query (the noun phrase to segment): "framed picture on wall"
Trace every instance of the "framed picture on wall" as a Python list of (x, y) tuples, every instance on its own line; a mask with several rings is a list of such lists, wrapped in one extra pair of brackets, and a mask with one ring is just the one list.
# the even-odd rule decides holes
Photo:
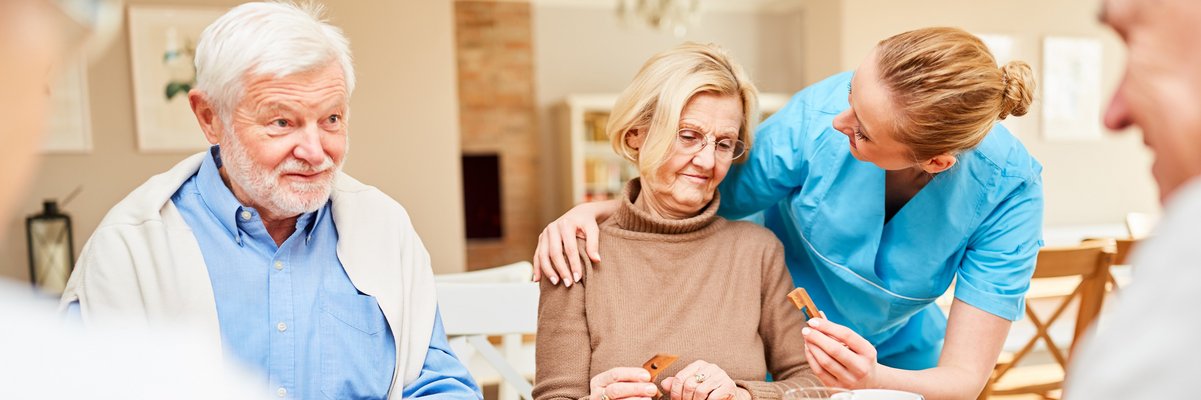
[(131, 65), (135, 107), (138, 149), (143, 152), (189, 152), (202, 150), (208, 146), (191, 110), (188, 99), (188, 91), (196, 84), (193, 57), (196, 44), (203, 29), (222, 15), (228, 9), (217, 7), (154, 6), (130, 5), (128, 11)]
[(92, 150), (91, 122), (88, 96), (87, 61), (81, 56), (66, 63), (50, 90), (50, 101), (53, 108), (46, 125), (46, 129), (42, 145), (42, 154), (70, 154), (87, 153)]
[(1042, 88), (1042, 130), (1044, 138), (1049, 141), (1065, 141), (1096, 140), (1103, 137), (1101, 126), (1101, 84), (1102, 44), (1097, 38), (1047, 36), (1043, 42), (1043, 75), (1040, 84)]

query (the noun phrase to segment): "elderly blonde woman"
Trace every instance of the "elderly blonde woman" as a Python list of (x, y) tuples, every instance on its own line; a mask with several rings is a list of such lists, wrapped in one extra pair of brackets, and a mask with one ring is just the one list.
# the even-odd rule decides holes
[[(655, 397), (658, 385), (674, 399), (779, 398), (786, 387), (809, 386), (817, 383), (804, 355), (801, 314), (789, 305), (786, 296), (791, 289), (784, 262), (783, 247), (770, 231), (750, 223), (728, 221), (716, 215), (720, 199), (715, 190), (730, 168), (747, 151), (758, 113), (756, 90), (741, 68), (714, 45), (687, 44), (651, 57), (617, 101), (606, 129), (615, 151), (637, 165), (640, 175), (626, 185), (618, 211), (600, 226), (602, 267), (593, 268), (587, 257), (579, 285), (568, 287), (543, 280), (539, 322), (535, 398), (611, 400)], [(681, 358), (664, 371), (662, 382), (651, 382), (641, 363), (658, 353), (673, 353)], [(769, 371), (776, 381), (764, 382)]]

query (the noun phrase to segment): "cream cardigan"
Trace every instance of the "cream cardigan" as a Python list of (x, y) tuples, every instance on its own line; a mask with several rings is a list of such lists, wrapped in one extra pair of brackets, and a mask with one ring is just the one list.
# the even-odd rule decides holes
[[(185, 326), (206, 334), (213, 352), (221, 352), (220, 333), (213, 290), (198, 242), (170, 198), (198, 170), (206, 151), (187, 158), (168, 171), (151, 178), (110, 210), (86, 244), (71, 276), (61, 302), (62, 308), (74, 301), (79, 301), (84, 323), (89, 325), (133, 322), (147, 326), (163, 325)], [(435, 319), (436, 299), (429, 256), (403, 207), (378, 189), (361, 183), (340, 172), (331, 196), (332, 213), (339, 235), (337, 254), (348, 276), (358, 290), (377, 299), (396, 341), (396, 369), (388, 398), (399, 399), (405, 385), (418, 376), (424, 363)]]

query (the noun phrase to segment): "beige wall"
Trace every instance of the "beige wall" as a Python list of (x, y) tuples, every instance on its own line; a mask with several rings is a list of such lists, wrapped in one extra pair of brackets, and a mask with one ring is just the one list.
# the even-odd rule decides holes
[[(908, 0), (799, 0), (783, 14), (712, 11), (685, 38), (679, 39), (637, 25), (623, 29), (610, 6), (567, 6), (555, 2), (533, 5), (535, 92), (542, 152), (540, 180), (551, 184), (542, 191), (544, 209), (540, 218), (548, 222), (565, 206), (558, 203), (557, 164), (552, 107), (570, 93), (619, 92), (649, 55), (685, 40), (720, 43), (742, 62), (765, 91), (792, 92), (829, 74), (856, 66), (878, 40), (904, 30), (931, 25), (958, 25), (974, 32), (1013, 35), (1015, 57), (1041, 69), (1041, 38), (1047, 35), (1093, 36), (1104, 40), (1103, 93), (1110, 94), (1121, 71), (1123, 48), (1110, 32), (1095, 22), (1098, 2), (1070, 0)], [(344, 28), (351, 39), (361, 84), (354, 98), (353, 143), (347, 171), (382, 189), (407, 207), (440, 272), (459, 271), (465, 264), (459, 169), (459, 124), (456, 94), (452, 7), (450, 0), (411, 1), (327, 0), (333, 21)], [(23, 215), (37, 210), (41, 198), (63, 196), (80, 184), (84, 192), (67, 208), (74, 216), (79, 247), (106, 210), (150, 175), (165, 170), (187, 154), (144, 154), (137, 152), (127, 42), (124, 30), (110, 51), (95, 61), (89, 73), (94, 152), (86, 155), (46, 156), (17, 217), (5, 222), (11, 237), (0, 248), (0, 276), (27, 279)], [(1044, 141), (1039, 130), (1040, 109), (1036, 106), (1029, 115), (1004, 122), (1044, 165), (1048, 224), (1113, 223), (1130, 211), (1157, 212), (1156, 189), (1148, 172), (1150, 160), (1137, 135), (1113, 136), (1091, 142), (1059, 143)], [(239, 2), (227, 0), (138, 0), (136, 4), (232, 5)]]
[[(1014, 37), (1014, 59), (1027, 61), (1037, 74), (1041, 74), (1042, 37), (1053, 35), (1099, 38), (1103, 41), (1102, 92), (1106, 97), (1111, 94), (1120, 76), (1125, 55), (1121, 42), (1106, 28), (1096, 21), (1100, 1), (1065, 0), (915, 0), (901, 1), (879, 0), (805, 0), (806, 21), (841, 21), (827, 31), (827, 39), (809, 36), (805, 46), (837, 44), (837, 49), (806, 47), (806, 55), (837, 56), (841, 59), (839, 70), (854, 69), (879, 40), (900, 32), (926, 26), (958, 26), (975, 33), (1003, 34)], [(1048, 142), (1041, 134), (1039, 94), (1030, 113), (1023, 117), (1006, 119), (1003, 124), (1017, 135), (1044, 167), (1043, 175), (1046, 199), (1046, 225), (1120, 223), (1128, 212), (1158, 212), (1157, 190), (1149, 171), (1151, 159), (1138, 134), (1108, 135), (1103, 139), (1083, 142)], [(823, 73), (805, 76), (824, 76), (830, 67), (818, 60), (809, 59), (807, 65)]]
[(752, 76), (760, 90), (776, 92), (791, 93), (803, 87), (805, 81), (806, 61), (804, 50), (811, 36), (805, 16), (801, 9), (796, 6), (781, 10), (757, 13), (758, 25), (758, 59), (753, 64), (756, 70)]
[(406, 207), (420, 236), (431, 255), (435, 273), (459, 272), (465, 269), (465, 239), (462, 203), (459, 127), (454, 40), (453, 3), (444, 0), (401, 1), (350, 0), (324, 1), (332, 7), (336, 23), (344, 29), (354, 47), (359, 82), (353, 102), (355, 140), (347, 171), (365, 182), (379, 187)]
[(803, 81), (806, 85), (817, 82), (846, 68), (841, 62), (843, 51), (843, 36), (845, 0), (800, 0), (803, 25)]
[[(333, 23), (342, 27), (352, 43), (359, 83), (352, 101), (351, 150), (345, 170), (359, 179), (382, 189), (406, 207), (418, 232), (432, 256), (435, 272), (460, 272), (464, 266), (464, 241), (459, 156), (459, 127), (456, 95), (452, 8), (451, 1), (413, 1), (325, 0)], [(0, 248), (0, 276), (21, 280), (28, 279), (23, 216), (38, 210), (41, 198), (64, 196), (79, 184), (85, 189), (66, 209), (73, 215), (77, 248), (81, 246), (107, 210), (151, 175), (165, 170), (188, 154), (144, 154), (137, 152), (127, 31), (123, 29), (110, 51), (94, 63), (89, 72), (94, 151), (86, 155), (52, 155), (44, 157), (26, 200), (11, 221), (3, 221), (11, 237)], [(135, 0), (134, 4), (231, 5), (241, 2), (224, 0)]]

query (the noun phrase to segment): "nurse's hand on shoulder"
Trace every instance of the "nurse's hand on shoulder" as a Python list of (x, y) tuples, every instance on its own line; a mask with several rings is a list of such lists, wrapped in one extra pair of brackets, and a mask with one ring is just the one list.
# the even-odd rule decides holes
[(650, 382), (650, 374), (644, 369), (636, 367), (617, 367), (597, 374), (591, 379), (589, 400), (617, 400), (621, 399), (644, 400), (650, 400), (658, 394), (654, 384)]
[(831, 322), (823, 318), (815, 318), (808, 321), (808, 327), (803, 328), (807, 358), (815, 374), (825, 385), (850, 389), (873, 388), (877, 363), (877, 352), (870, 342), (848, 328)]
[(725, 371), (715, 364), (701, 360), (697, 360), (687, 366), (674, 376), (664, 379), (661, 384), (664, 390), (669, 393), (671, 400), (751, 400), (751, 394), (743, 388), (738, 387)]
[(561, 280), (567, 288), (578, 281), (582, 275), (582, 263), (580, 259), (577, 238), (585, 240), (585, 246), (588, 257), (595, 263), (600, 263), (598, 248), (598, 222), (608, 218), (620, 206), (616, 200), (610, 200), (579, 204), (551, 223), (540, 233), (537, 247), (533, 257), (533, 281), (539, 281), (543, 276), (557, 286)]

